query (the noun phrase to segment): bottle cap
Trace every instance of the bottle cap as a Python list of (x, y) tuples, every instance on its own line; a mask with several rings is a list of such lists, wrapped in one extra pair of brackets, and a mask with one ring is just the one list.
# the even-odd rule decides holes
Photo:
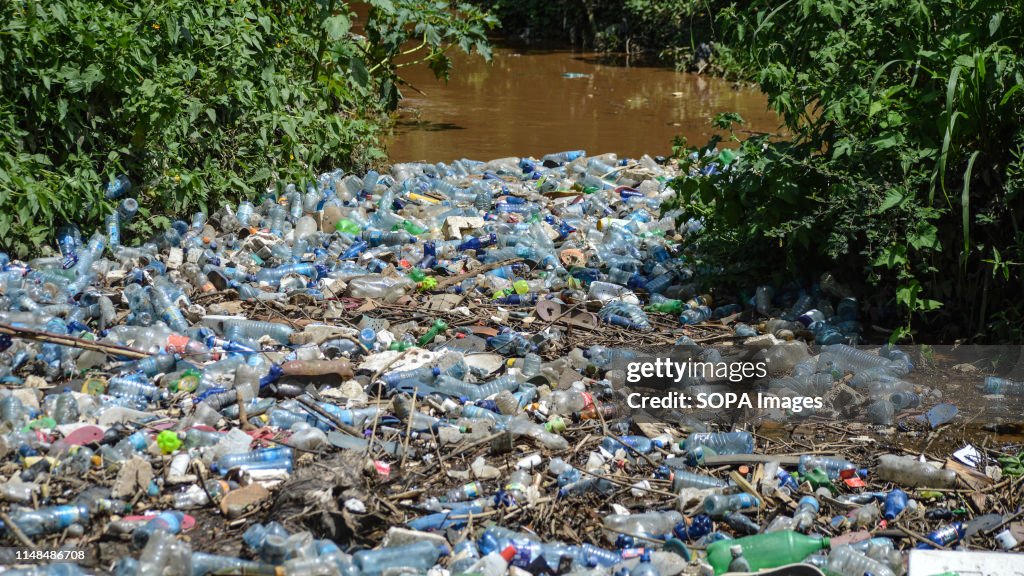
[(516, 549), (510, 545), (500, 552), (501, 557), (508, 563), (512, 561), (516, 553)]

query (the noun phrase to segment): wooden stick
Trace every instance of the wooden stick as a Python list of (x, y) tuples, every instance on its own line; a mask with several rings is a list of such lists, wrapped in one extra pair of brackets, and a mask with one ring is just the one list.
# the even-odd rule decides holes
[(0, 322), (0, 333), (14, 337), (45, 342), (89, 350), (107, 353), (134, 359), (142, 359), (150, 357), (150, 354), (125, 346), (105, 343), (59, 334), (26, 328), (17, 327)]
[(314, 412), (330, 421), (335, 427), (357, 438), (362, 437), (362, 431), (352, 426), (346, 424), (308, 399), (300, 396), (294, 399), (309, 411)]
[(36, 550), (37, 548), (34, 542), (27, 537), (24, 533), (11, 519), (6, 512), (0, 511), (0, 520), (2, 520), (9, 530), (22, 545), (32, 550)]
[(431, 290), (438, 291), (458, 283), (468, 278), (473, 277), (506, 265), (522, 261), (521, 257), (492, 263), (475, 268), (471, 271), (453, 276), (445, 277), (438, 279), (436, 287)]

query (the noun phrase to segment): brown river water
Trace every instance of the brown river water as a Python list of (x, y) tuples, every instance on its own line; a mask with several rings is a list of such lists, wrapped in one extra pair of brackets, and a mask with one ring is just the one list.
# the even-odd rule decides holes
[(714, 132), (710, 119), (718, 112), (739, 112), (745, 120), (744, 129), (774, 133), (780, 128), (777, 116), (767, 109), (766, 99), (756, 87), (742, 86), (718, 78), (678, 72), (661, 66), (638, 64), (623, 57), (607, 57), (595, 53), (496, 47), (490, 64), (478, 56), (452, 53), (454, 65), (449, 83), (435, 79), (427, 66), (408, 66), (401, 71), (402, 78), (421, 92), (402, 86), (404, 97), (389, 148), (390, 161), (450, 161), (464, 157), (481, 160), (581, 149), (591, 154), (614, 152), (626, 157), (670, 154), (673, 136), (684, 135), (692, 145), (703, 145)]

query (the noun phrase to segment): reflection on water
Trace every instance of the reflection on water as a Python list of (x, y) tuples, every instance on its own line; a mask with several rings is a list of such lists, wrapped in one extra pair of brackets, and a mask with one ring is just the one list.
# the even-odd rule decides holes
[(405, 86), (399, 118), (389, 149), (391, 161), (448, 161), (464, 157), (484, 160), (507, 156), (532, 155), (567, 149), (586, 149), (590, 154), (613, 151), (625, 156), (668, 154), (673, 137), (682, 133), (692, 144), (702, 144), (714, 133), (709, 122), (715, 113), (737, 111), (745, 118), (747, 129), (770, 132), (778, 129), (778, 118), (766, 108), (766, 99), (756, 88), (736, 87), (724, 80), (676, 72), (666, 68), (611, 61), (596, 54), (565, 51), (519, 51), (508, 48), (496, 48), (490, 66), (480, 58), (453, 53), (454, 67), (449, 84), (436, 80), (425, 66), (411, 66), (402, 70), (402, 77), (423, 94)]

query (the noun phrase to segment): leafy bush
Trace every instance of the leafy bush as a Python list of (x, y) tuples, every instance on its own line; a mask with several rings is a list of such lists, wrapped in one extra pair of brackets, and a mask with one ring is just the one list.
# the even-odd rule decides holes
[[(58, 222), (69, 219), (87, 226), (97, 225), (112, 207), (103, 198), (103, 186), (116, 174), (127, 173), (141, 191), (142, 214), (174, 214), (217, 206), (226, 199), (253, 193), (282, 181), (308, 181), (318, 169), (364, 165), (384, 156), (375, 142), (400, 96), (396, 71), (399, 45), (375, 43), (350, 31), (354, 16), (345, 3), (328, 0), (140, 0), (132, 3), (98, 0), (52, 0), (48, 2), (3, 2), (0, 10), (0, 247), (24, 257), (48, 238)], [(486, 51), (485, 29), (495, 23), (475, 8), (453, 9), (445, 3), (404, 0), (374, 0), (367, 28), (375, 40), (420, 37), (434, 59), (451, 45)], [(151, 221), (143, 216), (136, 225), (144, 229)]]
[(708, 240), (741, 255), (761, 273), (788, 275), (810, 274), (829, 265), (848, 280), (865, 284), (861, 292), (899, 307), (902, 327), (893, 333), (893, 339), (912, 337), (919, 328), (934, 339), (1020, 338), (1024, 307), (1019, 298), (1024, 239), (1018, 223), (1024, 206), (1024, 131), (1021, 124), (1024, 113), (1024, 7), (1005, 0), (864, 3), (835, 0), (791, 0), (784, 3), (754, 2), (750, 11), (729, 10), (719, 15), (734, 53), (746, 62), (791, 135), (783, 142), (757, 136), (742, 143), (730, 170), (705, 180), (687, 179), (678, 183), (684, 200), (692, 200), (708, 219)]

